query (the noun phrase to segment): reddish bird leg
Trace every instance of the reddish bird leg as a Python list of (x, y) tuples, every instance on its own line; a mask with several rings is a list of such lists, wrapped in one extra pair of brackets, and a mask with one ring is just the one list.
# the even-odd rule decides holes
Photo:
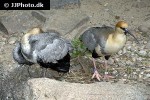
[(105, 72), (104, 79), (108, 80), (108, 82), (110, 78), (115, 78), (113, 76), (109, 75), (108, 74), (108, 70), (107, 72), (108, 68), (108, 65), (106, 59), (104, 63), (105, 68)]
[(93, 58), (94, 70), (94, 74), (92, 75), (92, 79), (95, 78), (96, 78), (99, 82), (102, 77), (98, 72), (96, 66), (95, 59)]

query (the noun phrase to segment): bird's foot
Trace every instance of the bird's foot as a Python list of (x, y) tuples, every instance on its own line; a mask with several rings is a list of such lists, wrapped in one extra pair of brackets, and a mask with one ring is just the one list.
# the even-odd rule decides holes
[(109, 81), (109, 80), (115, 78), (113, 76), (109, 75), (108, 76), (108, 72), (105, 72), (104, 79), (104, 80)]
[(94, 74), (92, 75), (92, 79), (95, 78), (96, 78), (99, 82), (102, 77), (98, 72), (97, 70), (94, 70)]

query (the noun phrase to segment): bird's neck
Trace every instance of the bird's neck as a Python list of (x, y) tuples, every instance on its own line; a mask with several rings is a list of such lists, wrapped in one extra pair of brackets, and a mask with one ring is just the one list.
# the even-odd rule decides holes
[(27, 45), (29, 44), (29, 40), (28, 40), (30, 36), (30, 34), (25, 34), (22, 38), (22, 44)]
[(112, 35), (113, 40), (117, 42), (127, 41), (126, 40), (126, 36), (122, 30), (118, 30), (116, 29)]

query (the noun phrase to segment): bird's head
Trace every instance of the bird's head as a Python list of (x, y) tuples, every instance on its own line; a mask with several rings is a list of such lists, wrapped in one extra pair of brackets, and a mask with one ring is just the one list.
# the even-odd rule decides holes
[(138, 44), (139, 42), (135, 36), (126, 28), (128, 28), (128, 24), (124, 21), (119, 21), (116, 25), (116, 29), (119, 33), (124, 34), (126, 35), (127, 33), (130, 34), (133, 38), (134, 36), (134, 38), (137, 42)]
[(41, 28), (40, 28), (34, 27), (36, 28), (33, 28), (26, 33), (30, 34), (34, 34), (32, 35), (38, 34), (43, 32)]

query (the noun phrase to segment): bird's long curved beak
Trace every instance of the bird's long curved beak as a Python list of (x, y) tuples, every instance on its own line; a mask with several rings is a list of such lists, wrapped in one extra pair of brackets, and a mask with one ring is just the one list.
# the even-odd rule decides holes
[(134, 37), (134, 38), (138, 44), (140, 44), (138, 40), (129, 30), (125, 29), (125, 32), (129, 34), (133, 37)]

